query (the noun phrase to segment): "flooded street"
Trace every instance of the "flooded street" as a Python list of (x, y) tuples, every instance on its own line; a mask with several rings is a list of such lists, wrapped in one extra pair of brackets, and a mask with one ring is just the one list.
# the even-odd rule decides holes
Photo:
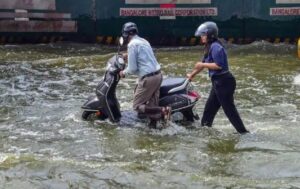
[[(300, 60), (296, 56), (296, 46), (280, 44), (275, 45), (264, 42), (256, 42), (250, 45), (230, 46), (228, 51), (229, 55), (230, 68), (237, 81), (235, 102), (247, 129), (252, 133), (238, 136), (221, 109), (217, 115), (212, 128), (201, 128), (199, 120), (188, 126), (173, 123), (165, 130), (150, 130), (145, 128), (145, 124), (131, 119), (130, 114), (126, 114), (119, 124), (98, 121), (88, 122), (81, 120), (81, 106), (89, 96), (94, 94), (96, 86), (105, 71), (106, 61), (112, 56), (116, 49), (95, 45), (73, 44), (0, 46), (0, 189), (29, 188), (27, 189), (100, 188), (209, 188), (222, 189), (261, 188), (265, 189), (276, 188), (300, 188)], [(201, 47), (171, 49), (163, 48), (155, 51), (165, 76), (184, 76), (193, 68), (194, 64), (202, 55)], [(131, 110), (135, 77), (130, 77), (120, 81), (117, 91), (122, 110)], [(194, 111), (201, 116), (211, 85), (205, 70), (194, 79), (195, 88), (202, 96)]]

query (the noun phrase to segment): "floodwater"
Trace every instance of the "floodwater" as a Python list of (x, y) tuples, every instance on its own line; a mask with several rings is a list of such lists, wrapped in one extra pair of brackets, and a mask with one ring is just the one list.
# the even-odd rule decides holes
[[(300, 188), (300, 60), (296, 56), (296, 46), (281, 44), (275, 45), (264, 42), (256, 42), (250, 45), (228, 46), (230, 67), (237, 80), (237, 87), (235, 98), (237, 107), (246, 126), (252, 134), (238, 135), (221, 110), (217, 115), (212, 128), (201, 128), (198, 120), (189, 126), (172, 123), (164, 130), (151, 130), (146, 128), (144, 123), (137, 122), (128, 115), (118, 124), (97, 121), (89, 122), (81, 120), (81, 106), (89, 96), (94, 94), (95, 88), (104, 73), (105, 63), (113, 54), (116, 48), (82, 44), (24, 45), (19, 46), (9, 45), (0, 47), (0, 189), (19, 188), (37, 189), (92, 188), (202, 188), (228, 189), (261, 188), (265, 189), (280, 188)], [(185, 76), (202, 54), (201, 47), (189, 48), (159, 49), (155, 51), (165, 76)], [(135, 77), (129, 77), (119, 82), (118, 95), (122, 110), (130, 110), (135, 82)], [(201, 116), (210, 87), (210, 83), (206, 70), (194, 79), (195, 88), (202, 96), (194, 109)]]

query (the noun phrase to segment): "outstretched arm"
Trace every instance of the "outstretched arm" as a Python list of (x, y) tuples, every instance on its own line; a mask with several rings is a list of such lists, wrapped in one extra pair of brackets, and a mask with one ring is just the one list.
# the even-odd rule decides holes
[(223, 69), (215, 63), (209, 63), (197, 62), (195, 65), (195, 66), (192, 72), (187, 74), (188, 79), (191, 80), (193, 79), (195, 75), (196, 75), (200, 72), (205, 68), (212, 70), (218, 70)]
[(204, 68), (202, 64), (204, 63), (201, 62), (197, 62), (199, 63), (196, 63), (194, 68), (192, 72), (187, 74), (188, 79), (191, 80), (193, 79), (195, 75), (202, 71)]

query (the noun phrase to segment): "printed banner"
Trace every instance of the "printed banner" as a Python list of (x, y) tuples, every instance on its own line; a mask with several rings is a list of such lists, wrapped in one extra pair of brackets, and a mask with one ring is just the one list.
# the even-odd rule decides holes
[(276, 0), (276, 4), (300, 4), (300, 0)]
[(55, 0), (0, 0), (0, 9), (20, 9), (39, 10), (54, 10), (56, 9), (56, 5)]
[(211, 4), (211, 0), (125, 0), (125, 3), (128, 4)]
[(270, 15), (273, 16), (296, 16), (300, 15), (300, 7), (279, 7), (277, 8), (270, 8)]
[(120, 16), (145, 16), (149, 17), (160, 16), (217, 16), (218, 12), (217, 8), (213, 7), (209, 8), (120, 8)]

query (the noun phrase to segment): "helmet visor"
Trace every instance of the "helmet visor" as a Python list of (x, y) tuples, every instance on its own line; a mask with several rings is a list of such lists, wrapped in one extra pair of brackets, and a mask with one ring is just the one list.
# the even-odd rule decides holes
[(197, 29), (195, 33), (195, 35), (196, 37), (203, 36), (207, 35), (208, 29), (206, 25), (202, 24), (197, 28)]

